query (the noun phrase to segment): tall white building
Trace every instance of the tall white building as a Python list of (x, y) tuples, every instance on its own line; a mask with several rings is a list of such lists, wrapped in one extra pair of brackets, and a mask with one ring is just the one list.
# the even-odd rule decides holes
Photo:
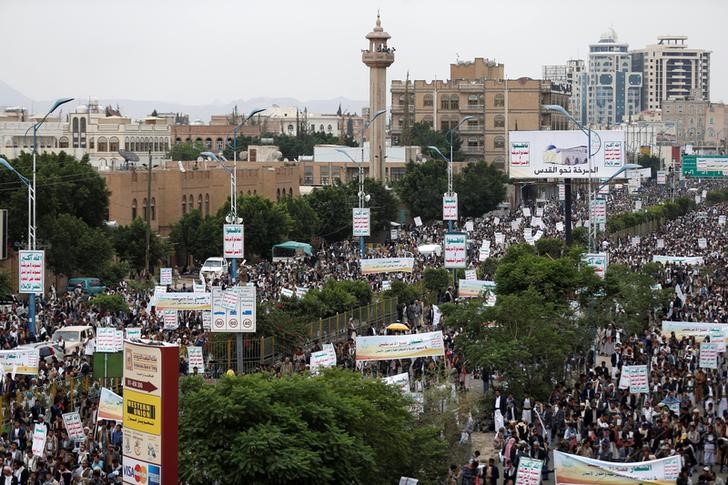
[(687, 43), (687, 36), (679, 36), (670, 35), (658, 37), (658, 44), (651, 44), (642, 49), (632, 51), (632, 70), (643, 72), (642, 110), (661, 109), (663, 101), (670, 99), (684, 100), (690, 97), (699, 100), (710, 101), (710, 51), (699, 49), (689, 49)]
[(587, 98), (586, 108), (587, 120), (590, 124), (605, 127), (621, 123), (641, 111), (642, 81), (642, 73), (633, 70), (627, 43), (619, 43), (616, 33), (612, 28), (602, 34), (598, 43), (590, 45), (588, 65)]
[(543, 78), (557, 84), (567, 86), (566, 92), (569, 92), (569, 113), (582, 123), (586, 121), (586, 98), (583, 93), (586, 91), (586, 70), (584, 60), (578, 59), (569, 59), (565, 65), (547, 65), (543, 66)]

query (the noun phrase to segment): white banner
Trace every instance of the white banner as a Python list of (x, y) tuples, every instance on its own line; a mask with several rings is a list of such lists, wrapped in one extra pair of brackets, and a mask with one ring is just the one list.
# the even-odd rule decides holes
[(168, 285), (172, 285), (173, 283), (173, 275), (172, 268), (160, 268), (160, 285), (166, 286)]
[(95, 351), (102, 353), (112, 353), (117, 352), (116, 333), (116, 329), (112, 327), (98, 327), (96, 333), (96, 344)]
[(648, 375), (647, 365), (624, 365), (622, 368), (622, 373), (620, 378), (619, 387), (625, 390), (628, 386), (630, 394), (649, 394)]
[(653, 255), (652, 261), (665, 264), (678, 264), (699, 265), (703, 264), (703, 257), (685, 256), (657, 255)]
[(475, 280), (477, 279), (476, 270), (472, 269), (466, 269), (465, 272), (465, 279), (468, 280)]
[(19, 292), (25, 294), (44, 294), (45, 269), (45, 255), (44, 250), (19, 250)]
[(29, 375), (37, 375), (39, 366), (39, 351), (35, 349), (22, 350), (15, 349), (11, 350), (0, 350), (0, 371), (7, 373)]
[(33, 455), (40, 457), (44, 457), (44, 447), (47, 435), (47, 431), (48, 429), (45, 423), (36, 423), (34, 426), (32, 438), (32, 451)]
[(589, 151), (587, 147), (587, 136), (579, 130), (561, 131), (511, 131), (509, 135), (510, 147), (510, 177), (517, 179), (542, 178), (610, 178), (624, 165), (625, 147), (625, 135), (623, 131), (596, 131), (592, 138), (591, 172), (589, 168)]
[(593, 268), (595, 272), (600, 278), (604, 279), (605, 277), (608, 265), (608, 253), (591, 253), (583, 255), (582, 260), (584, 262)]
[(86, 436), (84, 432), (83, 425), (80, 418), (80, 414), (77, 412), (70, 412), (62, 415), (64, 426), (68, 434), (69, 438), (73, 441), (86, 441)]
[(445, 233), (444, 252), (444, 268), (465, 268), (467, 265), (467, 235), (464, 233)]
[(697, 243), (698, 241), (698, 247), (701, 249), (706, 249), (707, 247), (707, 239), (703, 237), (699, 238), (698, 237)]
[(662, 321), (662, 335), (669, 339), (673, 333), (679, 342), (684, 338), (694, 337), (697, 342), (703, 342), (707, 336), (711, 342), (720, 344), (725, 348), (728, 343), (728, 324), (704, 322)]
[(167, 309), (163, 310), (162, 309), (163, 327), (164, 330), (174, 330), (179, 327), (178, 314), (178, 310), (174, 309)]
[(466, 233), (467, 232), (473, 232), (474, 230), (474, 225), (473, 221), (466, 221), (465, 226)]
[(717, 364), (718, 352), (725, 352), (725, 346), (723, 346), (719, 343), (713, 342), (700, 342), (699, 367), (703, 368), (714, 369), (718, 368)]
[(657, 184), (660, 185), (665, 185), (666, 183), (666, 179), (667, 173), (664, 171), (657, 171)]
[(495, 244), (498, 245), (503, 245), (505, 242), (505, 236), (503, 233), (497, 232), (494, 234)]
[(606, 199), (598, 198), (592, 201), (592, 209), (591, 214), (592, 220), (592, 224), (606, 224), (607, 218), (607, 203)]
[(368, 259), (360, 259), (361, 273), (363, 275), (378, 273), (403, 272), (410, 273), (413, 271), (414, 263), (414, 258), (372, 258)]
[(353, 237), (369, 237), (371, 232), (370, 225), (370, 208), (352, 208), (352, 217)]
[(554, 451), (555, 485), (597, 484), (602, 485), (637, 485), (641, 484), (660, 485), (673, 485), (676, 481), (681, 469), (681, 458), (680, 454), (657, 460), (627, 463), (619, 462), (606, 462), (580, 456), (568, 454), (558, 451)]
[(126, 335), (126, 339), (132, 340), (141, 338), (141, 327), (129, 327), (125, 329)]
[(518, 461), (518, 465), (515, 485), (540, 485), (541, 481), (541, 473), (543, 462), (540, 460), (521, 456)]
[(309, 368), (311, 374), (315, 375), (319, 373), (319, 369), (322, 368), (335, 367), (337, 362), (336, 352), (332, 344), (328, 344), (323, 350), (311, 353), (310, 357)]
[(203, 351), (202, 347), (198, 346), (187, 346), (188, 362), (188, 371), (191, 375), (195, 366), (197, 369), (199, 374), (204, 374), (205, 370), (204, 360), (203, 355)]
[(415, 216), (414, 219), (415, 226), (419, 227), (422, 226), (422, 221), (420, 216)]
[(443, 199), (443, 221), (457, 221), (458, 217), (458, 199), (457, 194), (454, 193), (451, 195), (444, 194)]
[(410, 392), (409, 373), (405, 372), (392, 376), (382, 378), (386, 384), (395, 386), (399, 388), (404, 395)]
[(243, 259), (244, 255), (244, 224), (224, 224), (224, 233), (223, 235), (224, 239), (223, 254), (224, 258), (228, 258)]

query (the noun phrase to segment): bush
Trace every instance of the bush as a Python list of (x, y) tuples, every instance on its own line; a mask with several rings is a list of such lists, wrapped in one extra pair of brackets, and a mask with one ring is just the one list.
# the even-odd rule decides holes
[(112, 313), (124, 312), (128, 312), (129, 308), (125, 299), (122, 294), (101, 294), (94, 297), (91, 301), (92, 306), (97, 307), (100, 311)]

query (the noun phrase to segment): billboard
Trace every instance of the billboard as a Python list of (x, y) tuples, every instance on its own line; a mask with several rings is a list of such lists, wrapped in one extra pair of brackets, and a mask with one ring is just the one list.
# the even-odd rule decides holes
[(684, 155), (682, 158), (682, 174), (689, 177), (712, 178), (718, 178), (728, 176), (728, 156), (724, 155)]
[[(510, 139), (510, 152), (509, 173), (510, 177), (518, 179), (549, 178), (589, 178), (590, 174), (586, 135), (580, 131), (511, 131), (509, 135)], [(610, 178), (625, 164), (625, 132), (617, 130), (603, 131), (604, 130), (593, 131), (592, 139), (591, 178)]]

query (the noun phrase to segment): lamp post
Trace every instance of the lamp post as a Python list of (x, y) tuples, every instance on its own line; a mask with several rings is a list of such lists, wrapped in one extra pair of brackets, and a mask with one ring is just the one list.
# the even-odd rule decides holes
[[(67, 97), (57, 99), (42, 119), (34, 124), (26, 131), (33, 130), (32, 174), (32, 191), (29, 186), (29, 227), (28, 233), (29, 233), (28, 249), (35, 250), (36, 248), (37, 211), (36, 190), (36, 173), (37, 151), (37, 134), (40, 128), (47, 118), (51, 114), (62, 105), (71, 101), (75, 98)], [(29, 294), (29, 332), (34, 335), (35, 333), (35, 293)], [(30, 215), (32, 211), (32, 218)]]
[[(354, 163), (358, 165), (358, 208), (363, 210), (365, 201), (369, 201), (369, 196), (364, 191), (363, 162), (363, 160), (358, 162), (353, 159), (345, 149), (336, 149), (337, 152), (341, 153)], [(362, 235), (359, 236), (359, 252), (360, 258), (364, 258), (365, 248), (365, 237)], [(371, 229), (371, 217), (370, 215), (369, 225)]]
[[(593, 227), (594, 229), (593, 220), (592, 207), (593, 201), (592, 186), (592, 156), (597, 153), (592, 153), (592, 133), (598, 137), (598, 133), (583, 125), (572, 116), (566, 109), (559, 105), (544, 105), (543, 107), (547, 110), (556, 112), (565, 116), (575, 124), (583, 133), (587, 135), (587, 157), (589, 174), (588, 175), (589, 192), (588, 207), (588, 218), (589, 222), (588, 241), (589, 252), (592, 253)], [(571, 199), (570, 194), (571, 190), (571, 179), (565, 179), (565, 231), (567, 238), (567, 244), (571, 244)], [(601, 148), (601, 140), (599, 137), (599, 144)]]
[(254, 109), (241, 123), (234, 127), (233, 132), (233, 161), (237, 163), (237, 134), (239, 129), (249, 120), (254, 116), (259, 113), (266, 110), (262, 108)]

